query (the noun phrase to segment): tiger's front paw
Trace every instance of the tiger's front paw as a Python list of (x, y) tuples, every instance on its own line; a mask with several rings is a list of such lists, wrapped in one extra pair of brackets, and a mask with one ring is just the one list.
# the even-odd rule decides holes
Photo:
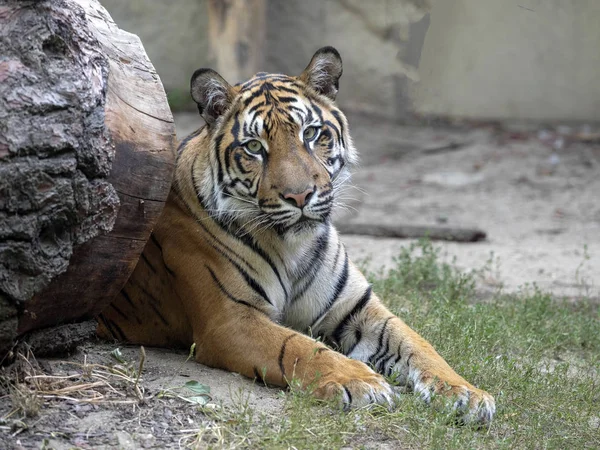
[(345, 409), (352, 407), (360, 407), (372, 404), (384, 405), (391, 408), (394, 403), (394, 393), (391, 386), (383, 377), (372, 370), (362, 362), (345, 358), (344, 363), (335, 365), (335, 369), (318, 377), (315, 383), (313, 393), (317, 398), (326, 399), (340, 398)]
[(492, 395), (467, 383), (463, 384), (452, 384), (431, 376), (423, 375), (418, 377), (414, 385), (414, 391), (422, 398), (429, 403), (435, 395), (442, 395), (448, 399), (453, 400), (452, 407), (458, 414), (460, 419), (463, 423), (470, 423), (487, 424), (491, 422), (496, 411), (495, 400)]

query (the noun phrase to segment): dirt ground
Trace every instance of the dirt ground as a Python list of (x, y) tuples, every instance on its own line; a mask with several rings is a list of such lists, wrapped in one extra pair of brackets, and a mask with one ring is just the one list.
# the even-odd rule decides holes
[[(600, 141), (596, 131), (584, 126), (547, 128), (521, 125), (506, 126), (504, 130), (494, 126), (462, 127), (408, 127), (379, 121), (370, 117), (349, 116), (351, 132), (362, 161), (352, 180), (357, 189), (348, 188), (345, 202), (349, 207), (338, 219), (360, 223), (435, 225), (479, 228), (487, 233), (487, 240), (476, 243), (437, 242), (450, 262), (456, 258), (456, 265), (465, 270), (481, 270), (492, 259), (491, 269), (481, 281), (480, 289), (487, 291), (501, 288), (509, 292), (534, 283), (558, 296), (577, 297), (583, 295), (598, 298), (600, 286)], [(399, 248), (410, 244), (411, 240), (387, 239), (348, 235), (343, 238), (353, 260), (368, 259), (370, 268), (390, 267)], [(197, 128), (200, 120), (196, 113), (176, 116), (177, 136), (184, 136)], [(591, 137), (596, 139), (591, 143), (580, 142)]]
[[(600, 142), (587, 142), (592, 131), (579, 127), (549, 129), (514, 127), (501, 130), (491, 127), (433, 128), (400, 126), (360, 117), (350, 117), (352, 132), (363, 161), (353, 180), (358, 189), (348, 189), (345, 201), (351, 208), (339, 216), (338, 220), (366, 223), (437, 225), (480, 228), (487, 233), (487, 240), (477, 243), (437, 242), (446, 258), (465, 270), (485, 270), (479, 278), (478, 290), (484, 295), (500, 290), (513, 292), (534, 283), (544, 290), (576, 300), (584, 295), (597, 302), (600, 292)], [(251, 406), (275, 417), (283, 411), (282, 391), (258, 385), (240, 376), (186, 362), (186, 353), (148, 349), (142, 378), (147, 400), (144, 406), (125, 405), (114, 407), (86, 405), (72, 399), (50, 400), (38, 416), (18, 423), (9, 418), (0, 423), (0, 448), (41, 448), (45, 440), (46, 448), (178, 448), (187, 444), (206, 423), (204, 416), (195, 413), (195, 407), (178, 398), (158, 398), (164, 390), (194, 380), (211, 387), (212, 403), (230, 405), (240, 401), (242, 391)], [(390, 266), (399, 249), (410, 244), (410, 240), (385, 239), (346, 235), (344, 240), (354, 260), (366, 259), (373, 270)], [(107, 363), (115, 345), (88, 343), (70, 356), (69, 361)], [(64, 364), (62, 359), (42, 359), (43, 371), (57, 375), (69, 374), (73, 368)], [(200, 122), (196, 114), (175, 117), (180, 137), (195, 129)], [(138, 348), (123, 348), (123, 359), (134, 362), (139, 359)], [(11, 411), (11, 402), (5, 396), (0, 403), (0, 418)], [(383, 448), (376, 441), (366, 448)]]

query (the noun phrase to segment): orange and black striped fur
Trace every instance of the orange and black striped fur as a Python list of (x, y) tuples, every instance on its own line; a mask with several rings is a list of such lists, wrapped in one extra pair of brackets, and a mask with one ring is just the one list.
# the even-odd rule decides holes
[(294, 378), (320, 398), (339, 396), (346, 405), (391, 404), (393, 391), (382, 375), (397, 374), (397, 378), (427, 401), (436, 393), (454, 398), (454, 406), (466, 421), (490, 422), (495, 412), (494, 397), (468, 383), (451, 369), (430, 344), (384, 307), (361, 272), (351, 263), (330, 218), (339, 191), (357, 158), (345, 117), (334, 103), (343, 66), (337, 50), (327, 47), (318, 51), (300, 77), (260, 73), (243, 84), (231, 86), (211, 69), (197, 70), (192, 77), (191, 92), (207, 125), (181, 142), (174, 183), (164, 210), (132, 276), (118, 297), (99, 319), (99, 331), (102, 336), (145, 345), (189, 347), (195, 341), (197, 362), (256, 377), (282, 387)]

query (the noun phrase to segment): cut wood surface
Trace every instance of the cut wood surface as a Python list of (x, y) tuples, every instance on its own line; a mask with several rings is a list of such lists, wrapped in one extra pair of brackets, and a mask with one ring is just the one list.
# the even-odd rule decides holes
[(342, 234), (366, 235), (375, 237), (398, 238), (428, 238), (434, 240), (442, 240), (462, 242), (472, 242), (481, 241), (486, 238), (486, 234), (483, 230), (464, 228), (435, 226), (429, 225), (392, 225), (361, 223), (344, 222), (335, 224), (337, 230)]
[(167, 198), (174, 168), (175, 144), (174, 124), (163, 87), (137, 36), (119, 29), (97, 0), (47, 0), (43, 1), (5, 1), (0, 4), (0, 190), (0, 351), (18, 334), (35, 329), (92, 317), (108, 304), (130, 275)]

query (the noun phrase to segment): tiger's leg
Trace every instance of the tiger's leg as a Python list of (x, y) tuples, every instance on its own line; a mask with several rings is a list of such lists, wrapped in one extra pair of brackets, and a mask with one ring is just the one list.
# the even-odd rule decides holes
[(495, 400), (490, 394), (473, 386), (455, 372), (429, 343), (383, 306), (377, 297), (371, 293), (370, 286), (360, 299), (346, 299), (345, 311), (339, 315), (331, 326), (329, 338), (339, 346), (344, 354), (369, 364), (384, 375), (397, 374), (399, 382), (411, 388), (428, 403), (435, 393), (455, 398), (454, 407), (461, 416), (464, 422), (473, 422), (488, 423), (492, 419), (495, 412)]
[(330, 399), (339, 396), (345, 406), (361, 406), (372, 403), (391, 405), (393, 392), (386, 380), (362, 362), (351, 359), (302, 334), (274, 323), (266, 315), (242, 305), (226, 304), (226, 308), (220, 308), (205, 322), (195, 329), (194, 338), (196, 344), (196, 360), (206, 365), (240, 373), (251, 378), (257, 378), (274, 385), (285, 386), (295, 380), (299, 381), (303, 388), (309, 388), (317, 398)]

